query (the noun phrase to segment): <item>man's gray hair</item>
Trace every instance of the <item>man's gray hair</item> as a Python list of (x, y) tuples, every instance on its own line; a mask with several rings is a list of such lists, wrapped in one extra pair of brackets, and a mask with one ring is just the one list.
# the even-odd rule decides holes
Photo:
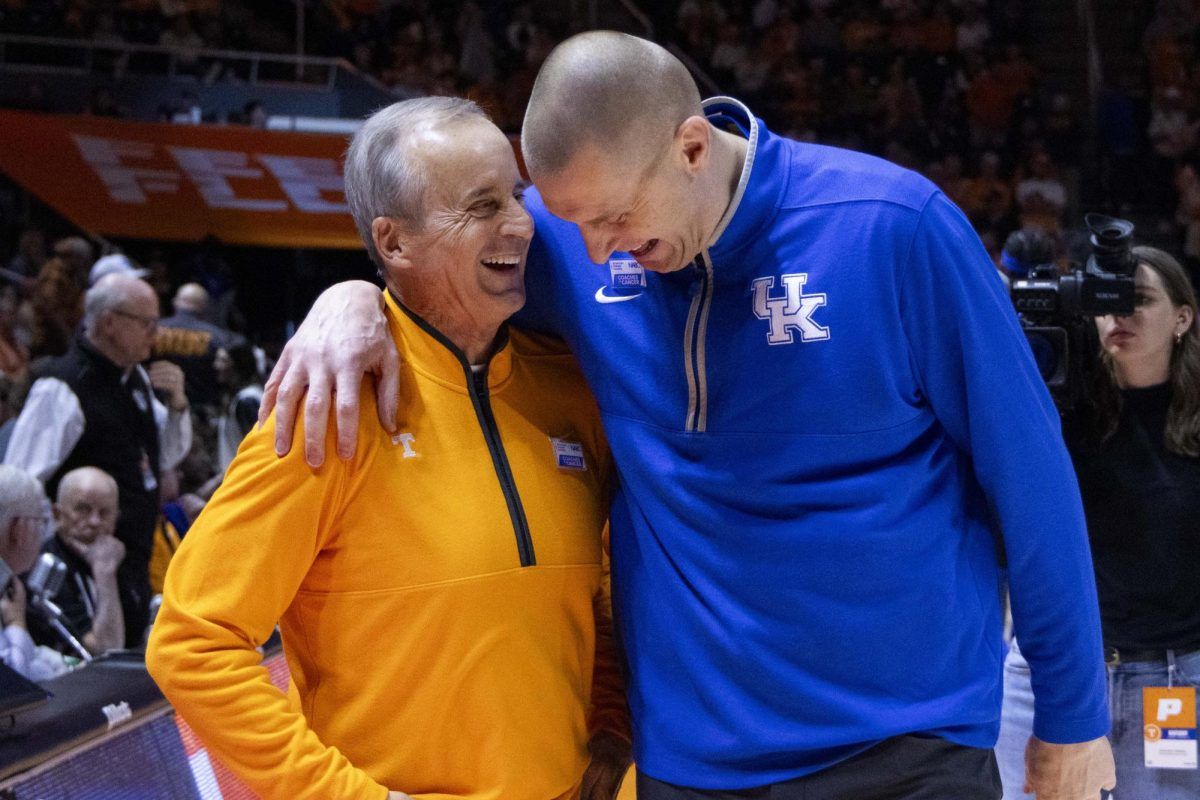
[(129, 298), (129, 282), (118, 275), (109, 275), (102, 278), (95, 284), (87, 290), (84, 299), (84, 313), (83, 326), (86, 333), (91, 333), (99, 319), (102, 315), (117, 308)]
[(0, 535), (6, 533), (13, 519), (24, 516), (40, 516), (44, 513), (45, 501), (43, 490), (39, 481), (21, 469), (8, 465), (0, 465)]
[(382, 269), (383, 262), (373, 242), (372, 223), (377, 216), (397, 218), (412, 229), (420, 229), (424, 221), (423, 203), (428, 177), (421, 160), (411, 157), (409, 143), (417, 132), (455, 120), (474, 116), (491, 119), (474, 101), (450, 97), (423, 97), (395, 103), (373, 113), (353, 138), (346, 153), (344, 172), (345, 194), (359, 234), (372, 260)]
[(112, 275), (106, 275), (94, 284), (83, 297), (83, 333), (93, 333), (96, 329), (96, 325), (102, 316), (118, 307), (137, 292), (138, 284), (142, 284), (151, 291), (155, 291), (143, 279), (119, 272)]

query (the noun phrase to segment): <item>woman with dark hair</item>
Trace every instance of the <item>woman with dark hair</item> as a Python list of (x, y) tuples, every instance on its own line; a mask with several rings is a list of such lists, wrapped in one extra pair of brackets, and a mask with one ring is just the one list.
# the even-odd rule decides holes
[(222, 393), (221, 414), (216, 421), (216, 468), (219, 474), (223, 474), (236, 453), (241, 441), (256, 423), (263, 392), (262, 380), (253, 348), (245, 343), (217, 349), (214, 359), (214, 370)]
[[(1086, 406), (1066, 421), (1065, 429), (1085, 508), (1093, 556), (1108, 670), (1113, 724), (1111, 735), (1117, 771), (1117, 797), (1162, 800), (1196, 800), (1200, 795), (1200, 769), (1163, 767), (1154, 741), (1147, 745), (1143, 708), (1145, 688), (1183, 689), (1183, 706), (1168, 705), (1166, 720), (1151, 706), (1160, 729), (1195, 726), (1195, 687), (1200, 686), (1200, 328), (1197, 323), (1197, 298), (1184, 269), (1171, 255), (1151, 247), (1137, 247), (1136, 297), (1133, 315), (1096, 317), (1101, 353), (1093, 391)], [(997, 748), (1007, 800), (1025, 797), (1023, 751), (1031, 728), (1033, 711), (1028, 668), (1015, 644), (1005, 667), (1005, 696), (1001, 735)], [(1195, 764), (1195, 738), (1190, 763)]]

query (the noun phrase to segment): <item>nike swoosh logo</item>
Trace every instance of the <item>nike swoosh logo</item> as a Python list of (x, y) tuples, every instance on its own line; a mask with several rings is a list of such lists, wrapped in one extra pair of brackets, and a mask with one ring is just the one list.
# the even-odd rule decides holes
[(602, 286), (595, 292), (595, 299), (598, 303), (605, 304), (617, 303), (635, 299), (641, 296), (641, 293), (628, 295), (608, 295), (604, 293), (607, 286)]

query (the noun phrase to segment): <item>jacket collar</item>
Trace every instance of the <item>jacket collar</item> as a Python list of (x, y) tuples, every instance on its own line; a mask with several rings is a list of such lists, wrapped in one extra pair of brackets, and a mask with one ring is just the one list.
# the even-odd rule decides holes
[[(99, 351), (96, 346), (81, 332), (76, 334), (74, 344), (78, 349), (91, 368), (104, 377), (120, 382), (124, 381), (126, 377), (126, 370), (121, 367)], [(137, 371), (132, 369), (130, 373)]]
[[(466, 355), (442, 333), (396, 298), (390, 291), (384, 290), (386, 313), (393, 338), (397, 345), (402, 359), (415, 370), (445, 385), (466, 393), (474, 374)], [(486, 366), (488, 390), (498, 389), (510, 377), (512, 370), (512, 349), (506, 324), (499, 330), (499, 345)]]
[(768, 131), (763, 122), (755, 117), (743, 103), (731, 97), (714, 97), (703, 103), (708, 121), (715, 127), (746, 137), (748, 145), (740, 179), (726, 211), (715, 231), (708, 248), (710, 258), (719, 261), (754, 241), (774, 216), (787, 181), (788, 162), (783, 157), (780, 140)]

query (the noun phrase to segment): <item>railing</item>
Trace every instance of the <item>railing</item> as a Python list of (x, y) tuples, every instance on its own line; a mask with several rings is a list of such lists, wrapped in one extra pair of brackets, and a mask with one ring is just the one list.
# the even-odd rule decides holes
[(103, 42), (22, 35), (0, 35), (0, 66), (15, 70), (26, 69), (76, 74), (142, 75), (173, 77), (184, 75), (213, 80), (222, 75), (230, 75), (250, 85), (292, 85), (333, 90), (339, 69), (348, 66), (341, 59), (268, 53), (207, 49), (178, 49), (166, 46)]

